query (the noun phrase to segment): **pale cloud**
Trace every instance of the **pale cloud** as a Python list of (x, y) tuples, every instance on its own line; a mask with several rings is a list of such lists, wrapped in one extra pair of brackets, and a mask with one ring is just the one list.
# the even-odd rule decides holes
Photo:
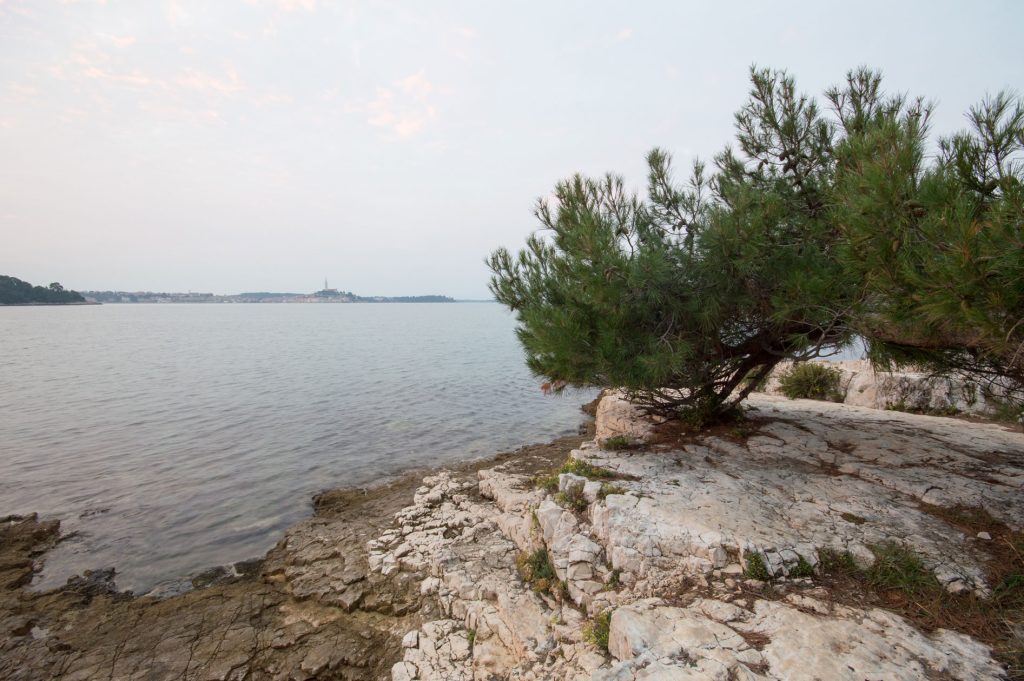
[(311, 11), (315, 9), (317, 4), (317, 0), (277, 0), (276, 5), (281, 9), (285, 11), (293, 11), (300, 10)]
[[(302, 10), (307, 12), (315, 10), (317, 5), (317, 0), (270, 0), (269, 4), (271, 4), (282, 11), (291, 12)], [(257, 5), (261, 4), (261, 0), (248, 0), (249, 4)]]
[(23, 17), (28, 17), (33, 16), (33, 12), (31, 10), (23, 0), (15, 0), (13, 3), (9, 0), (6, 2), (0, 1), (0, 13), (9, 13), (19, 15)]
[(395, 83), (403, 92), (419, 100), (425, 99), (434, 89), (433, 84), (426, 79), (425, 74), (422, 70), (405, 78), (399, 80)]
[(437, 90), (436, 86), (428, 80), (423, 70), (392, 82), (391, 87), (377, 87), (375, 97), (363, 106), (354, 107), (350, 110), (360, 111), (367, 116), (366, 120), (369, 125), (388, 130), (399, 138), (411, 138), (423, 131), (426, 127), (436, 121), (438, 116), (437, 108), (432, 101), (432, 96)]
[(175, 79), (175, 83), (182, 87), (202, 92), (209, 92), (223, 94), (232, 94), (240, 91), (244, 88), (241, 80), (234, 68), (228, 68), (224, 77), (218, 77), (205, 72), (194, 69), (186, 69), (182, 75)]
[(628, 27), (621, 29), (615, 36), (614, 39), (615, 42), (620, 43), (630, 40), (633, 34), (633, 29)]
[(458, 25), (450, 28), (443, 43), (443, 49), (449, 54), (459, 60), (468, 62), (476, 59), (475, 54), (480, 35), (478, 30), (474, 28), (465, 26)]
[(6, 91), (18, 99), (23, 100), (35, 98), (39, 93), (39, 89), (37, 87), (30, 85), (26, 85), (19, 82), (10, 82), (6, 84)]
[(187, 12), (178, 0), (170, 0), (164, 5), (164, 10), (167, 21), (173, 26), (177, 26), (186, 22), (188, 18)]
[(142, 88), (153, 87), (165, 88), (166, 84), (162, 81), (151, 77), (137, 70), (123, 73), (119, 73), (95, 66), (88, 66), (83, 70), (83, 75), (87, 78), (111, 82)]
[(123, 49), (132, 46), (137, 42), (137, 38), (134, 36), (123, 36), (105, 35), (105, 39), (119, 49)]

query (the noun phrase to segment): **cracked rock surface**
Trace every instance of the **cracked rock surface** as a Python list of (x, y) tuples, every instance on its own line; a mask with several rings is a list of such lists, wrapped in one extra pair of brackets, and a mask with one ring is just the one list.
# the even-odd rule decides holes
[[(141, 681), (288, 680), (376, 680), (389, 678), (392, 665), (401, 658), (407, 632), (441, 615), (434, 601), (421, 586), (422, 576), (408, 570), (409, 558), (402, 563), (403, 570), (371, 571), (365, 544), (393, 529), (393, 515), (412, 499), (423, 475), (418, 473), (370, 490), (341, 490), (324, 493), (314, 500), (315, 515), (289, 529), (258, 567), (249, 563), (244, 576), (213, 581), (213, 585), (161, 600), (116, 592), (114, 570), (88, 572), (59, 590), (39, 593), (27, 588), (47, 549), (59, 540), (59, 523), (30, 516), (0, 518), (0, 679), (7, 681)], [(530, 447), (502, 457), (525, 461), (535, 457), (546, 468), (562, 460), (581, 437)], [(483, 462), (465, 464), (457, 475), (473, 477)], [(208, 573), (235, 573), (219, 568)]]
[[(985, 572), (970, 538), (927, 511), (923, 504), (982, 506), (1010, 527), (1019, 529), (1024, 515), (1024, 435), (999, 426), (760, 395), (749, 406), (761, 429), (743, 443), (708, 435), (679, 446), (605, 452), (590, 441), (570, 456), (620, 474), (612, 494), (593, 493), (595, 482), (568, 473), (559, 476), (559, 492), (587, 499), (584, 512), (571, 512), (509, 464), (481, 470), (474, 483), (442, 473), (425, 479), (412, 505), (396, 514), (396, 527), (368, 544), (371, 570), (422, 575), (421, 592), (437, 599), (441, 616), (408, 633), (402, 659), (392, 667), (392, 679), (590, 679), (594, 681), (676, 679), (1000, 679), (1004, 673), (986, 645), (950, 630), (922, 631), (898, 615), (881, 609), (840, 605), (806, 579), (789, 575), (803, 563), (814, 568), (820, 548), (849, 551), (858, 562), (871, 563), (873, 543), (892, 542), (915, 550), (948, 590), (986, 593)], [(560, 598), (536, 591), (518, 577), (514, 560), (539, 550), (546, 552), (562, 589)], [(645, 429), (628, 423), (628, 405), (598, 406), (597, 432), (635, 436)], [(779, 582), (773, 599), (753, 595), (743, 570), (754, 553)], [(607, 654), (588, 641), (581, 631), (594, 615), (610, 611)]]

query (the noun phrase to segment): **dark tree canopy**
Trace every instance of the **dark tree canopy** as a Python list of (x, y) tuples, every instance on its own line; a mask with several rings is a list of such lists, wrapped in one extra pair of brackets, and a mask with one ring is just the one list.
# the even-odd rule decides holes
[(30, 304), (39, 303), (64, 303), (85, 302), (84, 298), (75, 291), (66, 290), (60, 283), (55, 282), (46, 287), (36, 286), (14, 277), (0, 275), (0, 305)]
[(837, 101), (843, 122), (852, 132), (839, 147), (835, 213), (842, 231), (844, 264), (856, 275), (861, 288), (856, 329), (869, 340), (870, 358), (881, 367), (919, 365), (940, 372), (960, 372), (995, 388), (996, 394), (1018, 393), (1024, 385), (1024, 136), (1024, 106), (1004, 93), (986, 99), (968, 113), (969, 130), (938, 142), (938, 156), (928, 159), (927, 108), (917, 104), (907, 108), (899, 98), (878, 98), (879, 77), (865, 74), (858, 83), (862, 101), (873, 102), (870, 109), (856, 101)]
[[(827, 92), (828, 110), (797, 91), (793, 79), (783, 72), (752, 69), (750, 97), (736, 116), (736, 143), (716, 156), (711, 168), (696, 162), (685, 185), (674, 181), (667, 152), (651, 151), (646, 197), (627, 192), (620, 177), (589, 178), (578, 175), (555, 186), (554, 201), (540, 201), (535, 212), (543, 228), (516, 257), (501, 248), (489, 257), (494, 295), (518, 315), (518, 334), (532, 372), (558, 385), (618, 386), (651, 411), (703, 422), (732, 410), (780, 361), (810, 359), (864, 336), (878, 363), (916, 361), (940, 369), (984, 370), (1005, 375), (1020, 366), (1021, 266), (1020, 166), (1013, 158), (1021, 143), (1019, 106), (1003, 95), (983, 105), (973, 117), (992, 124), (943, 142), (938, 160), (924, 161), (929, 108), (923, 101), (883, 95), (878, 74), (863, 69), (850, 73), (844, 86)], [(954, 296), (950, 288), (962, 288), (984, 300), (983, 310)], [(965, 261), (963, 238), (970, 238), (971, 257)]]

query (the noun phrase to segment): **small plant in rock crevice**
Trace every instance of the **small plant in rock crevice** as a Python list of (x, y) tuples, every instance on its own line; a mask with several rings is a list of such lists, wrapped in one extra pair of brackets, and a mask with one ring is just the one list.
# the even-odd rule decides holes
[(798, 560), (795, 566), (789, 568), (788, 576), (791, 578), (804, 578), (813, 577), (815, 573), (814, 566), (806, 559), (802, 555), (798, 555)]
[(591, 643), (605, 652), (608, 651), (610, 628), (610, 622), (612, 615), (612, 610), (605, 610), (594, 617), (591, 621), (584, 625), (582, 633), (585, 641)]
[(584, 460), (575, 458), (569, 458), (558, 471), (560, 473), (569, 473), (592, 479), (609, 479), (618, 477), (614, 471), (590, 463)]
[(540, 474), (534, 477), (535, 486), (552, 494), (558, 492), (560, 474), (566, 473), (576, 475), (590, 479), (605, 480), (612, 480), (617, 479), (630, 480), (637, 479), (633, 476), (618, 473), (612, 470), (598, 466), (583, 460), (570, 457), (559, 469), (546, 474)]
[(624, 486), (606, 483), (602, 483), (597, 493), (597, 497), (599, 500), (603, 500), (610, 495), (619, 495), (624, 494), (628, 491)]
[(835, 549), (827, 548), (823, 548), (818, 551), (819, 566), (823, 574), (831, 574), (852, 575), (857, 573), (858, 568), (852, 555), (849, 551), (842, 551)]
[(534, 479), (536, 487), (543, 489), (549, 493), (553, 494), (558, 491), (559, 483), (559, 475), (557, 471), (553, 473), (537, 475)]
[(881, 543), (868, 546), (876, 558), (874, 564), (864, 572), (864, 577), (869, 584), (877, 588), (900, 591), (910, 597), (919, 596), (926, 594), (942, 594), (944, 589), (931, 570), (927, 568), (919, 555), (907, 548), (894, 543)]
[(558, 580), (547, 550), (542, 547), (530, 553), (523, 552), (517, 555), (516, 560), (517, 571), (525, 583), (529, 584), (535, 592), (540, 593), (551, 594)]
[(617, 435), (603, 440), (599, 443), (602, 450), (615, 451), (624, 450), (632, 448), (633, 442), (628, 438), (621, 435)]
[(770, 581), (772, 576), (763, 557), (759, 552), (746, 550), (743, 555), (744, 556), (745, 568), (744, 573), (747, 578), (763, 581)]
[(560, 492), (555, 495), (555, 500), (560, 506), (577, 513), (583, 513), (587, 509), (589, 505), (581, 490), (577, 487), (572, 487), (563, 492)]

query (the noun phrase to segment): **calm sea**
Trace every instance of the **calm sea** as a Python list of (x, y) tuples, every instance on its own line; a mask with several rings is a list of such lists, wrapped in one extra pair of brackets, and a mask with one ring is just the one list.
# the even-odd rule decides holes
[(311, 513), (310, 496), (326, 488), (373, 483), (406, 469), (456, 462), (575, 432), (582, 418), (578, 405), (594, 397), (586, 392), (544, 397), (524, 366), (509, 313), (497, 304), (406, 304), (264, 305), (120, 305), (0, 309), (0, 515), (33, 513), (61, 519), (63, 531), (77, 533), (48, 554), (39, 587), (55, 586), (86, 569), (116, 566), (118, 587), (138, 592), (168, 588), (202, 569), (262, 555), (291, 523)]

